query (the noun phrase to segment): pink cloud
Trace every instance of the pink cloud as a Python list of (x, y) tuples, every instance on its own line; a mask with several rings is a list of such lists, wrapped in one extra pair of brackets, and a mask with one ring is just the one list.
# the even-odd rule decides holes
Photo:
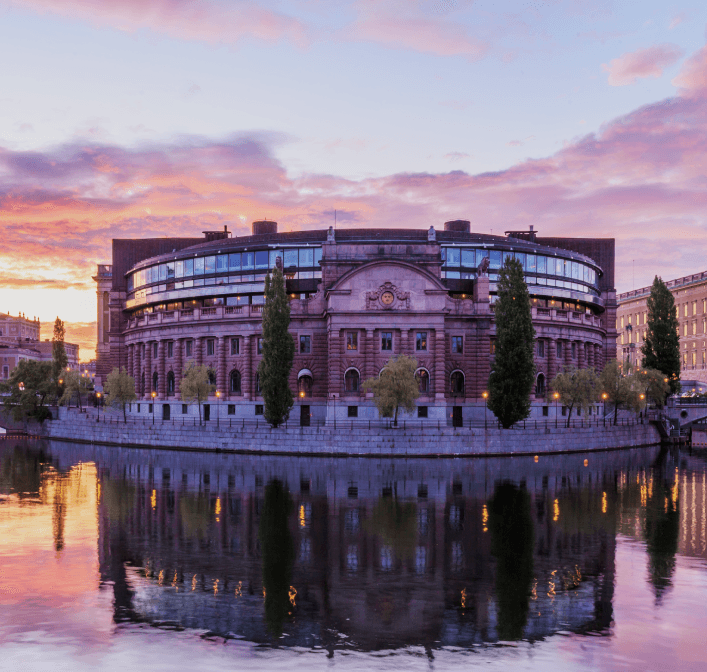
[(612, 60), (609, 65), (602, 64), (602, 69), (609, 73), (608, 82), (611, 86), (623, 86), (633, 84), (640, 78), (658, 78), (663, 74), (663, 70), (678, 61), (682, 55), (682, 51), (677, 45), (663, 44), (632, 52), (628, 52), (616, 59)]
[(304, 47), (309, 42), (308, 31), (304, 24), (293, 17), (265, 8), (259, 3), (251, 0), (235, 3), (221, 3), (211, 0), (132, 0), (4, 0), (3, 4), (26, 10), (57, 15), (67, 18), (84, 20), (96, 26), (108, 26), (131, 33), (145, 28), (180, 39), (204, 41), (213, 44), (220, 43), (235, 44), (245, 37), (251, 37), (270, 42), (285, 39)]
[(707, 47), (704, 47), (694, 54), (685, 62), (680, 73), (672, 80), (672, 84), (681, 90), (682, 95), (687, 96), (697, 96), (707, 91)]

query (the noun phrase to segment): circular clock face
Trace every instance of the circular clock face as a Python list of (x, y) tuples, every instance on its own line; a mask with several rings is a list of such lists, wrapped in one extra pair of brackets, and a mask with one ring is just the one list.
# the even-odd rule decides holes
[(381, 296), (381, 300), (384, 305), (390, 305), (392, 304), (394, 300), (394, 296), (392, 292), (388, 291), (385, 291)]

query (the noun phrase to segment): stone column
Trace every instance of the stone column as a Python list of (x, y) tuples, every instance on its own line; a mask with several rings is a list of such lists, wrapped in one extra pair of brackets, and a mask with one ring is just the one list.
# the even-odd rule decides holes
[[(434, 390), (436, 399), (445, 399), (446, 382), (445, 359), (445, 334), (443, 329), (437, 329), (434, 333)], [(428, 336), (432, 335), (429, 331)], [(428, 343), (428, 347), (432, 344)]]
[(158, 341), (158, 398), (162, 399), (166, 399), (166, 341), (162, 339)]
[(226, 357), (226, 348), (227, 340), (225, 336), (221, 336), (218, 338), (217, 349), (217, 390), (221, 392), (221, 395), (227, 398), (228, 391), (227, 384)]
[(144, 369), (145, 379), (145, 386), (143, 391), (145, 398), (151, 398), (152, 384), (152, 341), (146, 341), (145, 346), (145, 365)]
[(582, 341), (577, 341), (578, 355), (578, 365), (577, 363), (578, 368), (582, 369), (586, 367), (585, 354), (586, 343)]
[(195, 363), (198, 367), (203, 364), (203, 343), (204, 339), (202, 337), (198, 337), (194, 339), (194, 354)]
[(243, 397), (246, 399), (250, 399), (254, 397), (253, 390), (255, 371), (253, 371), (252, 342), (254, 337), (247, 335), (242, 338), (243, 353), (245, 356), (245, 366), (242, 377), (241, 382)]
[(183, 371), (183, 357), (184, 339), (175, 339), (174, 344), (174, 364), (175, 386), (175, 398), (180, 397), (181, 380)]
[(547, 382), (549, 383), (557, 374), (556, 339), (548, 338), (546, 342), (547, 344)]
[(572, 356), (572, 341), (566, 340), (563, 345), (564, 349), (563, 355), (564, 357), (564, 364), (566, 368), (571, 367), (574, 363)]
[(133, 368), (131, 374), (134, 380), (136, 395), (139, 397), (142, 391), (140, 388), (141, 372), (141, 353), (143, 345), (140, 341), (134, 345)]
[(595, 366), (594, 355), (594, 344), (590, 342), (586, 344), (587, 352), (587, 364), (589, 368), (593, 368)]
[(128, 345), (127, 368), (128, 375), (132, 375), (134, 362), (134, 353), (135, 345), (133, 344)]
[(328, 336), (328, 349), (329, 371), (329, 395), (336, 394), (338, 399), (343, 391), (341, 378), (342, 374), (340, 360), (341, 362), (341, 338), (339, 329), (330, 329)]

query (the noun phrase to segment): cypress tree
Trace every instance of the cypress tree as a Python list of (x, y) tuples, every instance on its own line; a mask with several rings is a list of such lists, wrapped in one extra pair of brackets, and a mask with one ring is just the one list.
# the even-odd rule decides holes
[(530, 395), (535, 375), (534, 352), (534, 343), (535, 333), (532, 322), (529, 294), (524, 280), (522, 266), (518, 260), (508, 258), (500, 270), (495, 308), (496, 336), (496, 349), (493, 370), (489, 379), (489, 393), (488, 406), (505, 429), (530, 415)]
[(65, 337), (65, 329), (63, 321), (57, 316), (54, 325), (52, 343), (52, 378), (56, 388), (56, 393), (59, 397), (60, 387), (59, 380), (61, 379), (68, 364), (68, 358), (66, 354), (64, 343)]
[(645, 368), (655, 369), (664, 374), (668, 381), (671, 394), (678, 393), (680, 389), (680, 374), (679, 325), (673, 296), (661, 278), (656, 276), (653, 283), (647, 303), (647, 328), (644, 343), (641, 349), (643, 356), (643, 364)]
[(275, 427), (279, 426), (287, 417), (293, 405), (293, 395), (288, 385), (288, 380), (294, 357), (294, 342), (288, 330), (290, 321), (290, 306), (286, 294), (283, 274), (280, 267), (276, 267), (265, 279), (265, 302), (262, 321), (263, 337), (263, 357), (258, 368), (261, 391), (264, 402), (264, 418)]

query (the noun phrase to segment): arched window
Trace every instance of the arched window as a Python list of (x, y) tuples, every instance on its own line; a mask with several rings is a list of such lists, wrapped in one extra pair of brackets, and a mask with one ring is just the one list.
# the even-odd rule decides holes
[(419, 389), (420, 394), (428, 394), (430, 390), (430, 377), (429, 372), (425, 369), (421, 368), (416, 371), (415, 375), (418, 381)]
[(208, 374), (207, 372), (208, 377), (208, 381), (210, 385), (216, 385), (216, 374), (214, 370), (212, 369), (208, 369)]
[(158, 387), (158, 373), (154, 371), (152, 378), (152, 391), (156, 392)]
[(298, 396), (301, 398), (308, 398), (312, 396), (312, 388), (313, 380), (312, 376), (307, 373), (300, 373), (298, 380)]
[(229, 379), (229, 390), (231, 394), (241, 395), (241, 375), (239, 371), (234, 369), (230, 372)]
[(537, 377), (535, 392), (536, 395), (545, 395), (545, 375), (541, 372)]
[(353, 393), (359, 391), (360, 378), (359, 372), (353, 368), (346, 371), (345, 376), (345, 391)]
[(450, 378), (451, 390), (452, 395), (464, 395), (464, 373), (458, 370), (452, 373)]
[(169, 371), (167, 375), (167, 395), (174, 395), (175, 391), (175, 376), (173, 371)]

